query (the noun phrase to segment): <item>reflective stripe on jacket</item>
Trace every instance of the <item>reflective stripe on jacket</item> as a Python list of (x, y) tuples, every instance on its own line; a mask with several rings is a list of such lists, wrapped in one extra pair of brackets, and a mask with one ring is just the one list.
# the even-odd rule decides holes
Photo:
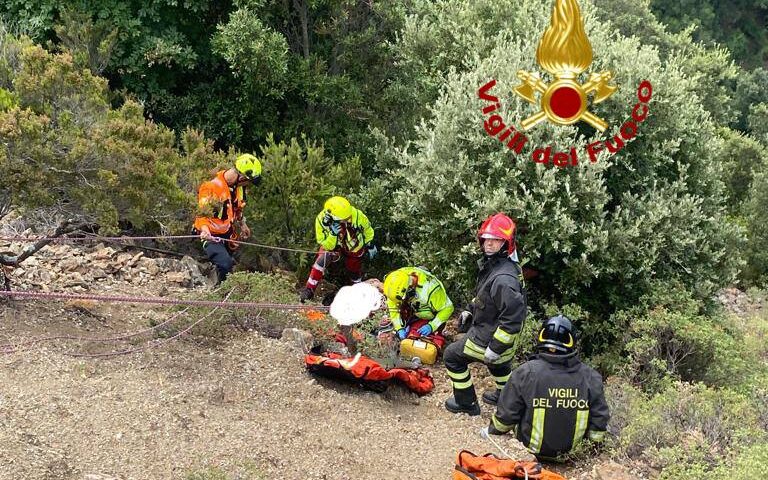
[(504, 255), (496, 255), (489, 258), (484, 257), (478, 263), (480, 267), (474, 299), (470, 305), (470, 309), (473, 315), (473, 322), (468, 334), (468, 338), (472, 343), (483, 350), (490, 346), (495, 353), (502, 354), (512, 346), (516, 335), (520, 331), (527, 312), (527, 308), (524, 290), (518, 278), (522, 271), (516, 262)]
[(595, 441), (601, 441), (607, 428), (610, 415), (604, 395), (602, 378), (598, 372), (581, 362), (575, 353), (568, 355), (539, 354), (513, 371), (499, 399), (496, 412), (491, 419), (490, 433), (503, 433), (516, 430), (517, 437), (532, 453), (548, 458), (554, 458), (569, 451), (585, 437)]

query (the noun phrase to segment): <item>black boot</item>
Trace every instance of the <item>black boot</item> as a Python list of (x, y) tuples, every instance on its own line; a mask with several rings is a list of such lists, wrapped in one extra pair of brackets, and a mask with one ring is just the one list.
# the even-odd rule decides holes
[(497, 405), (499, 399), (500, 393), (500, 389), (495, 389), (491, 390), (487, 390), (483, 392), (482, 397), (483, 402), (492, 405)]
[(453, 413), (466, 413), (472, 416), (480, 415), (481, 411), (477, 399), (476, 393), (473, 385), (471, 385), (467, 388), (453, 389), (454, 396), (446, 400), (445, 405), (447, 410)]
[(301, 303), (304, 303), (314, 297), (314, 290), (306, 287), (305, 286), (300, 293), (300, 299)]
[(453, 396), (445, 401), (445, 407), (449, 412), (454, 413), (466, 413), (471, 416), (476, 416), (481, 414), (481, 409), (476, 401), (471, 404), (467, 405), (463, 405), (458, 403)]

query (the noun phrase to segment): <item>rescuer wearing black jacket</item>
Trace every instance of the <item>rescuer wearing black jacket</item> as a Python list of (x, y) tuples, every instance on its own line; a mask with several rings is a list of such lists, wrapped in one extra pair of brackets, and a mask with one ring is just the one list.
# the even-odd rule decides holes
[(576, 350), (572, 324), (566, 316), (555, 316), (544, 322), (538, 336), (537, 347), (539, 353), (514, 371), (500, 396), (495, 413), (488, 428), (488, 433), (499, 435), (516, 430), (516, 436), (533, 454), (546, 459), (552, 459), (568, 452), (584, 438), (597, 442), (603, 441), (610, 415), (608, 406), (604, 397), (602, 379), (599, 373), (579, 360)]
[(483, 400), (494, 405), (511, 372), (510, 363), (514, 353), (512, 347), (517, 334), (521, 329), (527, 310), (524, 291), (520, 282), (521, 269), (517, 261), (514, 236), (515, 224), (509, 217), (501, 213), (488, 218), (479, 229), (477, 236), (485, 255), (478, 263), (480, 267), (474, 299), (467, 312), (462, 313), (462, 321), (472, 317), (472, 325), (465, 338), (448, 346), (444, 354), (444, 362), (453, 387), (453, 396), (445, 402), (446, 409), (453, 413), (467, 413), (471, 415), (480, 415), (480, 409), (468, 367), (470, 363), (480, 361), (485, 363), (495, 380), (497, 389), (483, 393)]

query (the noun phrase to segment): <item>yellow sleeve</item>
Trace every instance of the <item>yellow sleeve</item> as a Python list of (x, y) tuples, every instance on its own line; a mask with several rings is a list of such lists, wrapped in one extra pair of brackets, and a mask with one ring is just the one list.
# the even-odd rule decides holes
[(371, 226), (368, 218), (362, 211), (358, 210), (358, 225), (363, 228), (364, 238), (364, 244), (369, 244), (373, 240), (374, 236), (374, 230)]
[(335, 249), (337, 245), (338, 237), (334, 235), (331, 231), (322, 224), (323, 212), (320, 212), (316, 218), (315, 226), (316, 240), (319, 245), (326, 251), (331, 251)]
[(445, 323), (450, 317), (454, 310), (454, 306), (441, 283), (440, 285), (433, 293), (430, 297), (430, 308), (436, 312), (435, 318), (429, 323), (435, 330)]
[(400, 330), (403, 326), (402, 320), (400, 316), (400, 303), (389, 299), (387, 299), (387, 304), (389, 315), (390, 320), (392, 323), (395, 331)]

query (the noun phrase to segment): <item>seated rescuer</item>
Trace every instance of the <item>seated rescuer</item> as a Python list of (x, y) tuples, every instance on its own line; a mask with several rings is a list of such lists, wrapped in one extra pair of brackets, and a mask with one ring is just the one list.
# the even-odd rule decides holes
[(442, 356), (453, 387), (453, 396), (444, 402), (446, 409), (453, 413), (466, 413), (479, 416), (480, 410), (468, 366), (474, 362), (484, 362), (495, 380), (497, 388), (483, 393), (483, 400), (494, 405), (511, 372), (511, 363), (514, 353), (513, 345), (516, 335), (520, 331), (527, 312), (525, 295), (520, 279), (521, 269), (517, 261), (515, 242), (515, 222), (501, 212), (486, 219), (478, 231), (477, 238), (484, 255), (478, 262), (479, 270), (474, 298), (467, 312), (462, 313), (463, 320), (471, 316), (472, 324), (464, 338), (449, 345)]
[(572, 324), (567, 317), (560, 315), (551, 318), (544, 322), (538, 336), (537, 343), (538, 355), (515, 369), (500, 396), (495, 413), (488, 428), (488, 433), (499, 435), (512, 431), (523, 444), (534, 454), (546, 459), (553, 459), (570, 451), (584, 438), (597, 442), (603, 442), (610, 415), (608, 406), (604, 397), (602, 378), (595, 370), (581, 362), (578, 358)]
[(261, 180), (262, 165), (256, 157), (250, 154), (243, 154), (237, 157), (234, 168), (219, 171), (214, 179), (205, 182), (200, 186), (198, 194), (198, 215), (195, 219), (194, 228), (200, 235), (206, 255), (216, 267), (218, 283), (222, 282), (233, 269), (234, 263), (232, 253), (236, 248), (236, 244), (221, 241), (225, 239), (235, 240), (239, 238), (247, 239), (251, 233), (242, 212), (246, 204), (245, 186), (249, 184), (258, 185)]
[(345, 197), (335, 196), (326, 200), (323, 209), (316, 217), (315, 225), (316, 241), (320, 245), (315, 262), (312, 267), (304, 289), (300, 292), (300, 299), (302, 303), (313, 298), (316, 287), (324, 276), (326, 268), (333, 262), (339, 261), (343, 257), (345, 261), (345, 267), (352, 283), (359, 283), (362, 279), (362, 257), (373, 259), (377, 253), (377, 247), (372, 243), (374, 236), (374, 231), (366, 215), (361, 211), (353, 207)]
[(410, 266), (401, 268), (389, 273), (384, 280), (383, 290), (386, 297), (390, 321), (399, 339), (426, 337), (431, 340), (439, 347), (443, 346), (445, 341), (441, 334), (444, 325), (455, 309), (443, 285), (433, 274), (422, 268)]

